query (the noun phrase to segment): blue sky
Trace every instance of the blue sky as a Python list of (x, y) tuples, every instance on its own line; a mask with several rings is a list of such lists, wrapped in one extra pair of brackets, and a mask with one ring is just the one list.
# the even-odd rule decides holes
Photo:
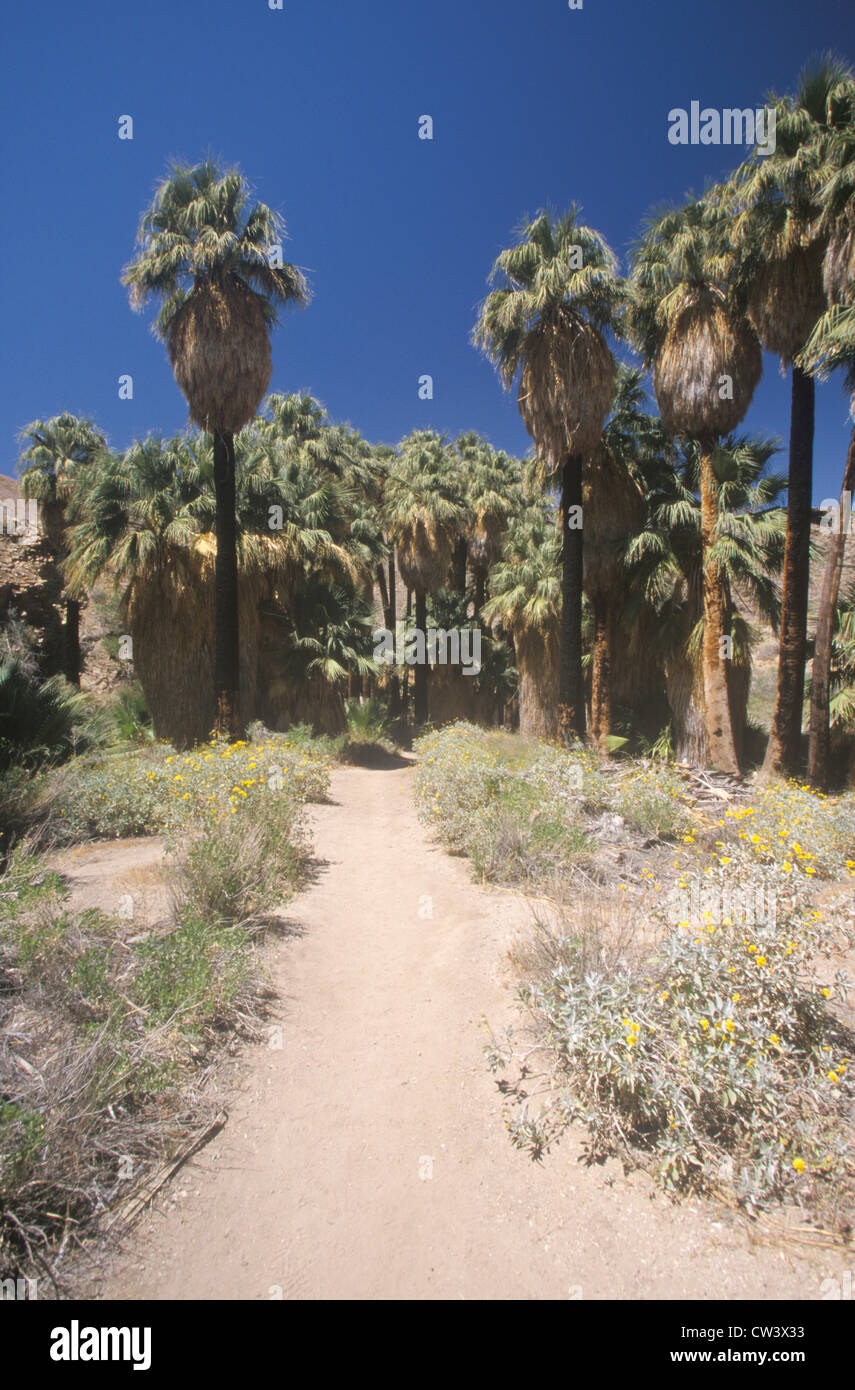
[[(522, 455), (529, 442), (512, 399), (469, 341), (490, 266), (526, 212), (578, 203), (623, 260), (646, 211), (727, 174), (740, 150), (669, 145), (667, 113), (674, 106), (759, 106), (769, 90), (790, 90), (809, 56), (829, 48), (855, 59), (855, 13), (849, 0), (729, 0), (695, 9), (682, 0), (583, 0), (583, 10), (570, 10), (565, 0), (441, 0), (422, 5), (394, 0), (286, 0), (280, 12), (257, 0), (151, 0), (141, 6), (46, 2), (6, 11), (4, 72), (0, 96), (7, 195), (2, 211), (3, 338), (0, 472), (15, 472), (18, 430), (29, 420), (66, 409), (94, 417), (118, 448), (152, 430), (171, 434), (188, 422), (185, 403), (147, 316), (132, 314), (118, 276), (131, 254), (140, 216), (171, 155), (195, 161), (208, 153), (241, 167), (259, 197), (285, 214), (290, 238), (285, 255), (307, 271), (315, 296), (308, 310), (288, 314), (274, 336), (273, 390), (311, 389), (336, 420), (347, 420), (370, 439), (395, 442), (414, 427), (480, 430), (500, 446)], [(837, 491), (850, 429), (842, 386), (834, 379), (818, 391), (815, 502)], [(774, 359), (766, 356), (764, 377), (742, 428), (787, 438), (790, 389)], [(434, 119), (434, 141), (418, 140), (418, 118), (427, 113)], [(118, 376), (133, 375), (134, 400), (118, 400)], [(133, 116), (134, 141), (118, 140), (118, 118)], [(418, 400), (418, 378), (434, 377), (434, 400)]]

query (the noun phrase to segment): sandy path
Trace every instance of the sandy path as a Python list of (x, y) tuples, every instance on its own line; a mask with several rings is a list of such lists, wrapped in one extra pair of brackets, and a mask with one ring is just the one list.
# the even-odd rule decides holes
[[(520, 900), (473, 886), (467, 866), (430, 844), (415, 817), (410, 771), (346, 770), (333, 774), (333, 803), (313, 812), (320, 869), (317, 881), (288, 911), (305, 931), (277, 947), (272, 970), (281, 995), (282, 1047), (244, 1050), (227, 1129), (176, 1177), (170, 1195), (148, 1215), (100, 1289), (105, 1297), (178, 1299), (357, 1298), (817, 1298), (822, 1277), (841, 1268), (833, 1254), (811, 1264), (775, 1250), (749, 1247), (743, 1229), (698, 1204), (674, 1209), (639, 1176), (626, 1181), (617, 1164), (591, 1170), (577, 1163), (578, 1146), (569, 1139), (538, 1165), (511, 1147), (501, 1118), (501, 1098), (483, 1060), (479, 1017), (486, 1012), (495, 1026), (510, 1017), (510, 995), (502, 959), (504, 944), (529, 915)], [(418, 915), (428, 894), (434, 916)]]

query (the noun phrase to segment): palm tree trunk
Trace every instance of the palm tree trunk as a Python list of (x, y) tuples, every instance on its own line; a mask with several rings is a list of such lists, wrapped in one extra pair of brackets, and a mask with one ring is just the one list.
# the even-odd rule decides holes
[(388, 630), (390, 626), (389, 597), (385, 571), (382, 563), (378, 565), (377, 574), (377, 578), (385, 626)]
[(234, 439), (232, 434), (217, 430), (213, 437), (216, 510), (215, 617), (215, 670), (216, 732), (232, 739), (240, 737), (239, 688), (239, 641), (236, 496)]
[(573, 737), (583, 738), (585, 731), (585, 704), (582, 668), (582, 592), (583, 570), (583, 528), (570, 528), (571, 510), (582, 506), (582, 461), (579, 455), (568, 455), (563, 467), (561, 500), (562, 518), (562, 605), (560, 637), (558, 714), (559, 734), (565, 741)]
[(786, 542), (784, 565), (777, 693), (763, 775), (795, 776), (799, 770), (806, 653), (806, 635), (810, 561), (811, 512), (815, 389), (814, 378), (793, 365)]
[(818, 602), (816, 634), (812, 671), (808, 765), (808, 774), (811, 782), (821, 789), (827, 788), (830, 738), (829, 712), (830, 698), (830, 673), (834, 619), (845, 555), (847, 534), (844, 519), (844, 494), (855, 492), (855, 429), (853, 429), (848, 452), (841, 492), (838, 530), (831, 532)]
[(739, 776), (740, 770), (734, 736), (728, 677), (728, 664), (722, 639), (730, 636), (728, 595), (719, 566), (709, 559), (709, 552), (714, 540), (717, 517), (717, 484), (712, 466), (712, 446), (705, 442), (701, 454), (701, 515), (704, 617), (703, 646), (703, 671), (705, 714), (711, 765), (720, 771)]
[(457, 593), (465, 596), (466, 588), (467, 550), (466, 540), (462, 538), (456, 542), (453, 557), (453, 566), (454, 586)]
[(476, 619), (480, 617), (481, 610), (486, 602), (486, 568), (479, 566), (475, 573), (476, 590), (475, 597), (475, 613)]
[[(393, 641), (396, 637), (397, 618), (396, 609), (396, 581), (394, 549), (391, 549), (388, 561), (388, 611), (386, 623), (387, 629), (392, 633)], [(394, 667), (390, 682), (390, 692), (388, 710), (390, 718), (397, 718), (401, 712), (401, 699), (399, 678)]]
[[(423, 725), (428, 719), (428, 665), (426, 660), (414, 665), (414, 724)], [(424, 636), (426, 644), (427, 636), (427, 601), (426, 592), (419, 587), (416, 591), (415, 613), (415, 626)]]
[(709, 747), (705, 719), (705, 706), (703, 686), (703, 673), (697, 671), (686, 650), (674, 653), (667, 663), (667, 696), (672, 715), (672, 736), (675, 760), (691, 767), (704, 768), (709, 764)]
[(66, 680), (75, 685), (79, 685), (80, 681), (81, 659), (79, 629), (80, 619), (80, 602), (74, 599), (67, 597), (65, 607), (64, 644), (64, 664)]
[(516, 662), (518, 674), (518, 695), (519, 733), (524, 736), (554, 741), (558, 732), (557, 711), (557, 671), (558, 645), (554, 631), (550, 634), (537, 630), (518, 634), (516, 641)]
[(611, 678), (614, 644), (614, 609), (608, 598), (602, 594), (596, 594), (593, 600), (594, 635), (591, 704), (591, 735), (602, 752), (611, 733), (612, 718)]

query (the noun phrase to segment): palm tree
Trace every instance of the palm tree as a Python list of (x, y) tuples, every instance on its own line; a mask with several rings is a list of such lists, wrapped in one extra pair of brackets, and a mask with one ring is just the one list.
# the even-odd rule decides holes
[[(429, 429), (413, 432), (400, 443), (398, 456), (390, 461), (384, 496), (385, 527), (396, 549), (399, 569), (405, 584), (415, 593), (415, 623), (418, 630), (424, 634), (427, 627), (427, 597), (446, 582), (456, 540), (464, 529), (469, 514), (463, 491), (459, 462), (444, 438)], [(417, 725), (427, 721), (427, 663), (418, 662), (414, 671), (414, 718)]]
[(458, 436), (456, 447), (461, 460), (464, 483), (471, 512), (471, 527), (465, 541), (465, 550), (475, 581), (475, 614), (479, 613), (485, 601), (489, 570), (501, 555), (502, 537), (510, 515), (519, 510), (522, 503), (522, 476), (519, 461), (503, 451), (493, 449), (488, 441), (473, 431)]
[[(838, 526), (828, 537), (825, 563), (818, 600), (815, 644), (811, 681), (808, 771), (811, 782), (820, 787), (826, 787), (829, 776), (830, 716), (832, 676), (832, 657), (838, 594), (844, 565), (847, 538), (845, 501), (847, 492), (849, 503), (855, 491), (855, 426), (853, 426), (842, 482)], [(855, 280), (850, 280), (849, 303), (834, 303), (818, 323), (802, 354), (805, 367), (823, 377), (836, 367), (844, 368), (846, 388), (850, 396), (850, 415), (855, 419)]]
[(290, 722), (310, 722), (316, 733), (339, 734), (347, 727), (344, 700), (349, 675), (354, 669), (361, 677), (373, 674), (371, 630), (373, 626), (370, 601), (354, 594), (352, 589), (307, 569), (285, 615), (272, 606), (267, 612), (285, 626), (285, 641), (274, 653), (271, 665), (270, 695), (274, 701), (287, 701)]
[(855, 727), (855, 584), (836, 604), (834, 619), (831, 664), (831, 681), (830, 718), (835, 729), (850, 731)]
[[(62, 564), (68, 556), (67, 530), (69, 514), (73, 511), (73, 499), (81, 468), (89, 467), (106, 448), (106, 439), (91, 421), (66, 412), (45, 421), (36, 420), (24, 427), (19, 436), (24, 447), (19, 456), (19, 472), (25, 497), (36, 499), (41, 505), (47, 537)], [(80, 599), (65, 593), (64, 664), (66, 678), (73, 684), (80, 684)]]
[(561, 539), (546, 501), (539, 498), (510, 520), (503, 542), (503, 558), (491, 572), (491, 596), (483, 608), (484, 621), (513, 636), (518, 674), (519, 728), (522, 735), (554, 740), (558, 732), (559, 645), (562, 597)]
[(784, 545), (783, 514), (776, 504), (786, 480), (781, 476), (764, 472), (777, 446), (770, 440), (742, 437), (717, 448), (716, 466), (722, 479), (716, 496), (717, 520), (704, 552), (703, 512), (699, 494), (703, 460), (701, 446), (693, 440), (684, 441), (675, 465), (658, 453), (647, 456), (641, 467), (645, 497), (645, 520), (624, 550), (631, 594), (639, 591), (656, 614), (657, 640), (664, 654), (668, 701), (671, 709), (673, 741), (678, 760), (703, 767), (709, 758), (704, 692), (705, 571), (715, 573), (720, 592), (715, 607), (726, 615), (725, 624), (732, 641), (730, 690), (735, 745), (739, 751), (745, 724), (751, 665), (751, 631), (738, 607), (746, 601), (775, 628), (779, 620), (779, 603), (775, 578), (782, 564)]
[[(76, 593), (107, 573), (122, 588), (133, 646), (134, 669), (144, 689), (157, 734), (181, 745), (207, 737), (215, 716), (213, 665), (216, 644), (215, 551), (216, 498), (212, 447), (206, 436), (193, 432), (169, 441), (149, 437), (95, 471), (80, 503), (81, 520), (70, 532), (69, 585)], [(268, 696), (275, 651), (308, 570), (326, 580), (354, 584), (358, 576), (358, 558), (332, 535), (343, 530), (346, 505), (344, 489), (334, 478), (319, 480), (311, 463), (297, 454), (284, 463), (271, 449), (263, 427), (252, 424), (235, 437), (237, 558), (241, 580), (241, 704), (247, 718), (286, 719), (291, 705), (280, 689), (274, 702)], [(272, 505), (282, 508), (283, 526), (271, 531), (267, 519)], [(277, 622), (266, 621), (272, 608), (280, 616)]]
[(635, 250), (632, 281), (636, 296), (631, 316), (636, 339), (647, 364), (653, 363), (653, 384), (665, 430), (671, 435), (687, 435), (699, 444), (704, 603), (703, 676), (707, 738), (713, 767), (738, 775), (739, 762), (734, 734), (726, 638), (730, 636), (720, 574), (711, 553), (718, 512), (719, 483), (714, 466), (717, 440), (734, 430), (745, 415), (762, 372), (762, 355), (756, 333), (742, 311), (734, 290), (735, 264), (723, 245), (724, 219), (713, 202), (693, 202), (650, 221)]
[(133, 648), (134, 672), (143, 688), (157, 735), (179, 743), (205, 736), (211, 725), (199, 727), (199, 683), (210, 670), (209, 655), (202, 631), (203, 589), (199, 578), (200, 556), (196, 547), (204, 531), (195, 514), (207, 461), (191, 436), (179, 436), (168, 441), (151, 435), (119, 455), (109, 455), (96, 473), (87, 477), (81, 494), (80, 519), (69, 533), (69, 581), (72, 592), (83, 592), (105, 575), (121, 587)]
[(496, 285), (482, 305), (473, 338), (497, 367), (504, 386), (510, 389), (519, 376), (518, 405), (538, 453), (553, 473), (561, 475), (562, 553), (562, 595), (559, 700), (562, 734), (585, 735), (585, 711), (582, 666), (582, 612), (583, 530), (578, 524), (582, 505), (582, 459), (597, 447), (613, 393), (615, 365), (603, 331), (616, 328), (625, 296), (613, 253), (598, 233), (579, 222), (576, 207), (556, 219), (546, 210), (521, 226), (518, 243), (498, 255), (489, 280)]
[[(640, 526), (644, 512), (643, 473), (645, 462), (654, 457), (666, 457), (671, 447), (658, 419), (643, 411), (644, 396), (640, 371), (618, 364), (614, 401), (598, 448), (586, 459), (583, 471), (583, 502), (585, 521), (584, 587), (591, 609), (593, 633), (591, 671), (591, 735), (602, 752), (609, 752), (612, 729), (612, 709), (616, 678), (622, 675), (617, 640), (621, 617), (626, 608), (626, 576), (621, 554), (629, 536)], [(635, 650), (631, 631), (639, 625), (639, 615), (635, 617), (623, 649), (637, 668), (649, 663), (649, 654)]]
[[(385, 496), (389, 475), (389, 469), (396, 457), (395, 449), (383, 444), (374, 446), (374, 456), (378, 470), (377, 483), (376, 522), (378, 529), (378, 556), (375, 575), (386, 630), (395, 635), (397, 628), (396, 564), (394, 544), (389, 533), (386, 520)], [(397, 719), (401, 712), (401, 688), (396, 668), (392, 667), (388, 678), (388, 713), (390, 721)]]
[(731, 222), (731, 239), (749, 286), (748, 313), (764, 347), (780, 356), (782, 368), (792, 367), (787, 545), (783, 579), (778, 685), (763, 773), (796, 775), (800, 760), (809, 582), (815, 397), (814, 379), (801, 364), (798, 357), (825, 307), (822, 268), (829, 238), (820, 215), (820, 191), (830, 172), (827, 160), (828, 140), (841, 120), (851, 122), (855, 102), (851, 71), (839, 60), (829, 57), (802, 73), (795, 98), (769, 98), (776, 113), (776, 146), (772, 155), (756, 155), (737, 171), (724, 197), (738, 213)]
[[(825, 140), (823, 166), (832, 171), (820, 191), (820, 224), (827, 231), (828, 242), (823, 265), (823, 278), (829, 307), (816, 326), (801, 355), (800, 364), (821, 378), (837, 367), (844, 369), (845, 386), (850, 398), (850, 416), (855, 421), (855, 123), (853, 119), (852, 82), (833, 94), (830, 106), (833, 118), (841, 102), (849, 102), (848, 126), (834, 118)], [(831, 673), (836, 609), (846, 550), (846, 533), (841, 525), (829, 538), (819, 596), (811, 684), (808, 760), (808, 776), (819, 788), (827, 786), (829, 774)], [(842, 481), (839, 517), (844, 515), (846, 494), (855, 494), (855, 431), (853, 427)]]
[(306, 305), (309, 295), (304, 276), (293, 265), (271, 265), (272, 248), (285, 240), (283, 221), (262, 203), (248, 208), (249, 190), (237, 169), (219, 171), (210, 161), (191, 168), (174, 162), (140, 223), (138, 255), (125, 269), (122, 281), (130, 287), (132, 306), (139, 308), (152, 297), (162, 302), (154, 329), (165, 341), (178, 384), (187, 399), (192, 420), (212, 435), (216, 500), (216, 645), (214, 678), (218, 728), (233, 737), (239, 733), (239, 624), (234, 435), (253, 419), (269, 384), (272, 368), (269, 333), (276, 321), (278, 305)]

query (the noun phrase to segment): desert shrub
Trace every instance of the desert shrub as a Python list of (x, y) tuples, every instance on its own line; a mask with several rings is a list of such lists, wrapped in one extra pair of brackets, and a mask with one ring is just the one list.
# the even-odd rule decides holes
[[(589, 942), (581, 943), (572, 920), (558, 933), (551, 955), (540, 941), (535, 958), (538, 968), (519, 994), (542, 1050), (548, 1082), (544, 1102), (536, 1114), (521, 1100), (510, 1124), (514, 1142), (538, 1155), (555, 1141), (571, 1120), (586, 1126), (592, 1160), (611, 1154), (650, 1168), (669, 1192), (730, 1190), (750, 1211), (786, 1197), (819, 1205), (852, 1193), (852, 1161), (847, 1119), (855, 1092), (854, 1039), (833, 1009), (846, 993), (844, 977), (825, 985), (815, 971), (818, 957), (845, 943), (844, 921), (789, 903), (777, 911), (774, 904), (763, 920), (737, 921), (709, 911), (674, 928), (666, 906), (661, 907), (659, 944), (642, 959), (622, 959), (603, 969)], [(493, 1069), (505, 1069), (518, 1055), (510, 1040), (488, 1050)], [(720, 900), (729, 878), (719, 868), (717, 889)]]
[(750, 804), (727, 809), (717, 823), (721, 841), (730, 855), (737, 854), (748, 863), (777, 864), (783, 873), (793, 875), (796, 880), (834, 876), (855, 877), (855, 794), (848, 792), (828, 797), (794, 781), (783, 784), (771, 784), (751, 789)]
[(311, 849), (304, 825), (301, 802), (281, 793), (272, 795), (267, 805), (257, 802), (240, 816), (229, 817), (214, 836), (202, 820), (183, 833), (175, 845), (178, 873), (176, 891), (182, 904), (188, 903), (208, 922), (253, 931), (264, 925), (271, 912), (290, 897), (295, 885), (302, 879)]
[(608, 778), (600, 771), (596, 755), (582, 748), (566, 749), (487, 732), (462, 721), (423, 736), (414, 746), (419, 759), (416, 775), (416, 789), (421, 819), (454, 851), (467, 855), (480, 875), (495, 881), (541, 883), (567, 867), (586, 863), (591, 848), (590, 818), (611, 802)]
[(678, 774), (665, 762), (657, 762), (628, 773), (622, 769), (618, 788), (613, 803), (615, 811), (647, 835), (664, 839), (674, 839), (690, 825), (684, 803), (685, 791)]
[(60, 768), (48, 779), (43, 794), (43, 807), (58, 843), (71, 843), (92, 838), (113, 838), (174, 832), (199, 815), (220, 823), (257, 799), (280, 795), (301, 802), (326, 799), (331, 761), (326, 752), (311, 744), (295, 744), (290, 735), (267, 734), (261, 741), (213, 742), (182, 754), (161, 743), (132, 753), (101, 753)]

